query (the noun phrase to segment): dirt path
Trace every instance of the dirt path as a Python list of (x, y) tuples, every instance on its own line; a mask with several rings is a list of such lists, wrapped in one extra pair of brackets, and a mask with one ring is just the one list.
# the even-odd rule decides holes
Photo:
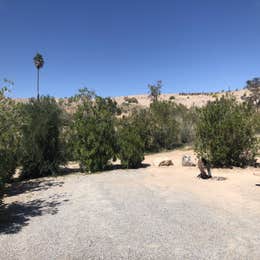
[[(196, 179), (197, 169), (192, 167), (184, 168), (180, 166), (182, 154), (192, 154), (192, 151), (176, 151), (169, 153), (147, 156), (146, 161), (151, 167), (135, 170), (116, 170), (100, 174), (88, 175), (77, 174), (54, 178), (46, 178), (20, 184), (13, 188), (5, 199), (6, 206), (1, 213), (0, 236), (0, 255), (2, 259), (260, 259), (260, 254), (260, 185), (260, 169), (250, 168), (243, 170), (239, 169), (227, 170), (213, 170), (213, 175), (225, 177), (225, 181), (207, 180)], [(161, 158), (171, 158), (176, 165), (168, 168), (159, 168), (152, 165)]]

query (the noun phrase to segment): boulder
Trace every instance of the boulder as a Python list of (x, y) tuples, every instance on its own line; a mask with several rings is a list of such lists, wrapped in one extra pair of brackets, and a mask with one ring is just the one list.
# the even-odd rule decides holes
[(158, 166), (160, 167), (163, 166), (173, 166), (174, 165), (172, 161), (173, 160), (164, 160), (160, 162)]
[(197, 165), (191, 160), (191, 156), (184, 155), (182, 158), (182, 166), (187, 167), (194, 167)]

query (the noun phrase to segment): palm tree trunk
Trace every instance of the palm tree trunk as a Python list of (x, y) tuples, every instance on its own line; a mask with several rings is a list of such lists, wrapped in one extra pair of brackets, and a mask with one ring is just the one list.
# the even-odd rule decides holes
[(37, 69), (37, 99), (39, 102), (39, 69)]

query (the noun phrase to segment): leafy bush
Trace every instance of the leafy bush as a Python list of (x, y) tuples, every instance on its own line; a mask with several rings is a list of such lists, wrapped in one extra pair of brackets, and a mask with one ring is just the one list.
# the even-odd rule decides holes
[(195, 138), (195, 129), (197, 118), (197, 110), (194, 106), (189, 109), (185, 106), (181, 104), (178, 105), (175, 105), (174, 114), (175, 118), (179, 125), (179, 129), (178, 138), (180, 144), (189, 144), (193, 142)]
[(119, 158), (121, 161), (122, 166), (126, 167), (127, 168), (136, 168), (140, 167), (142, 162), (144, 159), (144, 143), (142, 138), (137, 128), (127, 121), (127, 119), (123, 119), (120, 124), (118, 128), (118, 134)]
[(14, 173), (17, 166), (18, 160), (18, 155), (20, 138), (19, 129), (20, 123), (19, 113), (17, 107), (13, 101), (9, 98), (4, 97), (7, 90), (7, 88), (2, 88), (0, 91), (0, 159), (0, 189), (3, 188), (4, 184), (9, 180)]
[(103, 170), (107, 167), (108, 161), (114, 157), (116, 149), (115, 122), (115, 116), (117, 112), (117, 108), (116, 103), (109, 98), (103, 98), (96, 96), (95, 98), (89, 97), (83, 93), (81, 100), (82, 101), (77, 110), (74, 116), (72, 127), (73, 144), (73, 148), (75, 155), (74, 157), (79, 161), (83, 171), (92, 172)]
[(252, 116), (252, 109), (246, 104), (238, 104), (234, 97), (221, 97), (221, 98), (207, 104), (207, 106), (201, 109), (198, 120), (196, 138), (197, 136), (195, 148), (198, 155), (204, 157), (210, 161), (213, 166), (221, 167), (238, 166), (243, 166), (253, 162), (257, 146), (257, 142), (255, 136), (255, 123)]
[(22, 174), (23, 178), (30, 178), (39, 177), (51, 174), (54, 175), (57, 173), (59, 165), (65, 163), (66, 159), (64, 156), (64, 148), (62, 142), (61, 144), (60, 136), (63, 124), (62, 113), (54, 98), (48, 97), (42, 97), (38, 100), (32, 99), (27, 103), (22, 105), (21, 110), (23, 118), (22, 133), (22, 152), (21, 156)]
[(154, 139), (158, 148), (158, 150), (163, 149), (170, 149), (174, 148), (179, 145), (178, 137), (179, 127), (178, 123), (176, 120), (174, 112), (175, 112), (175, 104), (170, 102), (163, 101), (161, 102), (153, 102), (150, 107), (152, 128), (152, 131)]
[(176, 104), (172, 102), (160, 101), (156, 101), (151, 104), (150, 109), (143, 109), (139, 111), (134, 111), (129, 119), (134, 127), (135, 127), (140, 134), (144, 143), (146, 152), (155, 152), (166, 149), (171, 149), (175, 148), (180, 145), (180, 130), (179, 123), (177, 120), (177, 112), (179, 108)]

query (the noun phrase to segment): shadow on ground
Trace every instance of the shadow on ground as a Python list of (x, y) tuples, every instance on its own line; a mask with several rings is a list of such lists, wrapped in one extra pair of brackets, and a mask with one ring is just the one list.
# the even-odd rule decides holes
[(228, 179), (226, 177), (218, 176), (214, 176), (210, 179), (217, 181), (224, 181)]
[(18, 195), (22, 193), (25, 193), (38, 191), (47, 190), (53, 187), (60, 187), (65, 183), (61, 181), (56, 181), (53, 179), (36, 179), (29, 181), (15, 182), (10, 185), (5, 191), (6, 196), (8, 196), (9, 197)]
[[(69, 200), (65, 198), (66, 194), (59, 195), (55, 194), (46, 200), (41, 199), (37, 199), (26, 202), (20, 202), (16, 201), (12, 203), (8, 204), (0, 204), (0, 233), (11, 234), (19, 232), (24, 226), (28, 225), (31, 218), (37, 216), (41, 216), (47, 214), (53, 215), (58, 213), (58, 206), (68, 201)], [(64, 182), (53, 179), (35, 179), (30, 181), (16, 182), (12, 183), (5, 191), (5, 196), (9, 197), (16, 196), (23, 193), (28, 193), (32, 192), (45, 191), (53, 187), (63, 187)]]
[[(85, 173), (79, 168), (75, 168), (65, 167), (60, 169), (58, 175), (62, 176), (63, 175), (71, 174), (76, 173)], [(92, 175), (93, 173), (97, 174), (102, 173), (108, 171), (117, 170), (128, 169), (119, 164), (110, 164), (112, 165), (107, 165), (105, 169), (103, 171), (93, 172)], [(152, 165), (145, 163), (144, 163), (139, 167), (134, 169), (146, 168)]]
[(60, 196), (50, 197), (50, 201), (46, 200), (38, 199), (26, 202), (14, 202), (10, 204), (4, 204), (0, 206), (0, 234), (12, 234), (17, 233), (24, 227), (28, 225), (32, 217), (41, 216), (47, 214), (54, 215), (58, 213), (58, 208), (61, 204), (70, 201), (64, 198), (65, 195), (58, 195)]
[[(106, 171), (115, 170), (119, 170), (126, 169), (126, 167), (124, 167), (120, 164), (116, 164), (112, 165), (108, 165), (105, 170)], [(146, 163), (142, 163), (140, 167), (134, 169), (146, 168), (152, 165)]]

